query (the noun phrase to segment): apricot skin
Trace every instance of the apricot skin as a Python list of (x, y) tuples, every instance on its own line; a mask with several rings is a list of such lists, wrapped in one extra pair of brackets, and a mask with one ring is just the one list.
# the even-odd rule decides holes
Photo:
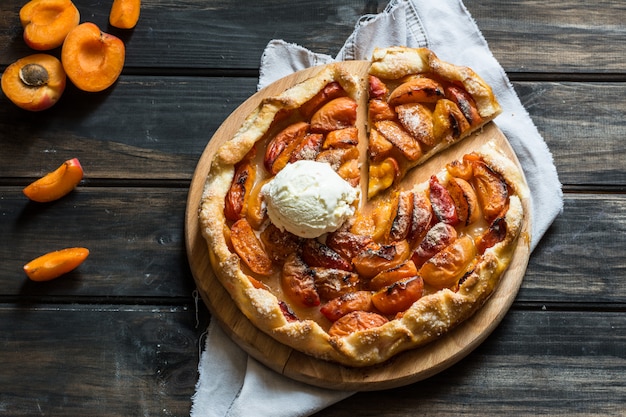
[[(2, 76), (1, 83), (1, 88), (4, 93), (14, 104), (23, 109), (31, 111), (41, 111), (49, 108), (55, 104), (60, 98), (65, 89), (66, 83), (66, 74), (60, 61), (51, 55), (45, 54), (35, 54), (20, 59), (7, 67)], [(23, 79), (24, 75), (23, 70), (29, 64), (34, 64), (44, 69), (47, 74), (46, 80), (35, 83), (27, 84), (28, 80)]]
[(68, 33), (79, 24), (80, 18), (80, 14), (78, 10), (71, 0), (32, 0), (24, 5), (20, 11), (20, 19), (24, 32), (23, 37), (25, 42), (30, 48), (41, 51), (53, 49), (62, 45)]
[(54, 201), (64, 196), (70, 192), (76, 187), (83, 177), (83, 169), (77, 157), (64, 162), (61, 166), (54, 171), (47, 174), (24, 188), (23, 192), (30, 200), (43, 203)]
[(95, 23), (87, 22), (77, 26), (68, 35), (62, 47), (61, 60), (66, 73), (74, 85), (83, 91), (92, 92), (97, 92), (105, 90), (117, 80), (123, 69), (125, 58), (125, 47), (123, 41), (113, 35), (102, 32)]

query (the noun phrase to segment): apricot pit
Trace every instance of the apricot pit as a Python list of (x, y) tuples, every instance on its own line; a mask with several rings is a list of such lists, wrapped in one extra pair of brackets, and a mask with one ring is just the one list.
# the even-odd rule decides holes
[(44, 54), (36, 54), (20, 59), (9, 66), (2, 75), (1, 86), (4, 93), (14, 104), (23, 109), (31, 111), (40, 111), (49, 108), (59, 100), (66, 86), (66, 74), (60, 61), (52, 55)]

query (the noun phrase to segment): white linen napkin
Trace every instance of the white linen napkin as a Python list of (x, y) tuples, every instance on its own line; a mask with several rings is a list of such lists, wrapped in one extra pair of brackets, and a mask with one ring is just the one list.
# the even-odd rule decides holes
[[(532, 219), (531, 250), (535, 247), (550, 225), (563, 208), (561, 185), (549, 150), (520, 101), (502, 68), (494, 57), (476, 24), (461, 0), (392, 0), (381, 14), (362, 16), (336, 58), (312, 52), (303, 47), (280, 40), (271, 40), (262, 55), (259, 82), (259, 89), (295, 71), (337, 60), (370, 60), (373, 48), (400, 45), (412, 47), (429, 47), (442, 60), (471, 67), (491, 85), (504, 111), (494, 121), (508, 138), (522, 165), (531, 191)], [(250, 416), (299, 417), (308, 416), (353, 394), (353, 392), (327, 390), (292, 380), (273, 371), (251, 358), (227, 337), (215, 322), (211, 321), (204, 350), (200, 359), (198, 380), (191, 410), (191, 417), (246, 417)]]

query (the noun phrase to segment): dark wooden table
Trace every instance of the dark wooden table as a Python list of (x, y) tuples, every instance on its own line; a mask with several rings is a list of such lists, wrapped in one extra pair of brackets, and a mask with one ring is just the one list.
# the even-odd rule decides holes
[[(279, 37), (334, 56), (362, 13), (382, 11), (386, 3), (369, 0), (236, 1), (212, 0), (143, 0), (140, 22), (131, 33), (111, 29), (107, 23), (110, 0), (74, 0), (82, 17), (121, 37), (127, 44), (127, 63), (117, 84), (103, 93), (86, 94), (69, 85), (59, 104), (42, 114), (22, 111), (0, 96), (0, 416), (188, 416), (197, 375), (199, 342), (211, 315), (194, 297), (194, 285), (185, 254), (183, 222), (188, 187), (197, 161), (212, 134), (231, 111), (256, 90), (260, 55), (268, 40)], [(425, 381), (393, 390), (358, 394), (321, 412), (319, 416), (355, 416), (626, 415), (626, 3), (622, 0), (543, 2), (529, 1), (471, 0), (465, 1), (553, 153), (565, 193), (565, 208), (533, 254), (520, 292), (509, 314), (487, 341), (457, 365)], [(75, 192), (52, 204), (29, 203), (20, 190), (27, 184), (71, 157), (80, 158), (86, 177)], [(21, 270), (25, 262), (45, 252), (73, 245), (89, 247), (91, 255), (78, 270), (49, 283), (31, 283)], [(0, 5), (0, 71), (17, 59), (34, 52), (24, 45), (18, 13), (25, 0), (1, 0)]]

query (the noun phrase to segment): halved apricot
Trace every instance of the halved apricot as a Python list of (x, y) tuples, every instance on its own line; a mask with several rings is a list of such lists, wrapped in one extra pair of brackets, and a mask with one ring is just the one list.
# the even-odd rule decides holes
[(367, 247), (353, 259), (353, 264), (357, 272), (362, 276), (368, 278), (372, 278), (382, 270), (391, 269), (398, 266), (406, 261), (411, 256), (410, 248), (407, 242), (404, 240), (393, 244), (385, 245), (374, 243)]
[(47, 174), (24, 188), (23, 192), (30, 200), (38, 202), (50, 202), (58, 199), (64, 196), (70, 192), (76, 187), (83, 177), (83, 169), (77, 157), (64, 162), (61, 166), (54, 171)]
[(2, 75), (1, 84), (2, 91), (14, 104), (23, 109), (31, 111), (39, 111), (47, 109), (54, 105), (60, 98), (66, 86), (66, 74), (60, 61), (52, 55), (44, 54), (34, 54), (21, 59), (8, 66)]
[(311, 130), (318, 132), (327, 132), (352, 126), (355, 124), (357, 115), (357, 104), (355, 100), (349, 97), (340, 97), (330, 101), (322, 106), (311, 118)]
[(356, 331), (364, 330), (382, 326), (389, 321), (383, 316), (377, 313), (362, 311), (354, 311), (345, 315), (333, 323), (328, 332), (330, 336), (339, 337), (345, 337)]
[(125, 45), (119, 38), (101, 31), (98, 26), (91, 22), (87, 22), (77, 26), (68, 34), (62, 47), (61, 58), (65, 71), (70, 79), (79, 89), (90, 92), (97, 92), (107, 89), (117, 80), (121, 73), (125, 62)]
[(137, 24), (140, 14), (141, 0), (114, 0), (109, 15), (109, 23), (116, 28), (125, 29), (131, 29)]
[(24, 29), (23, 38), (27, 45), (33, 49), (38, 50), (49, 50), (61, 46), (69, 32), (79, 24), (80, 18), (80, 14), (78, 10), (71, 0), (32, 0), (24, 5), (21, 9), (19, 14), (21, 23)]
[(260, 275), (269, 276), (273, 271), (272, 266), (272, 262), (265, 250), (261, 242), (250, 225), (244, 217), (233, 224), (231, 228), (231, 239), (234, 250), (244, 263), (254, 272)]
[(349, 313), (356, 311), (373, 311), (374, 309), (371, 299), (371, 291), (361, 291), (351, 292), (332, 299), (325, 304), (320, 308), (320, 312), (328, 319), (334, 322)]
[(415, 276), (410, 278), (401, 280), (392, 284), (389, 286), (378, 291), (372, 295), (372, 302), (377, 309), (384, 314), (390, 315), (405, 311), (416, 301), (422, 297), (424, 288), (423, 279), (419, 276)]
[(414, 262), (410, 259), (400, 265), (390, 269), (382, 271), (372, 278), (369, 284), (369, 289), (378, 290), (387, 287), (401, 280), (416, 276), (417, 274), (417, 268)]
[(420, 158), (423, 153), (418, 141), (414, 138), (395, 121), (383, 120), (375, 123), (376, 130), (390, 142), (401, 151), (401, 152), (409, 161), (414, 161)]
[(473, 166), (473, 171), (474, 175), (473, 180), (474, 187), (477, 193), (478, 199), (482, 208), (484, 219), (491, 223), (502, 211), (507, 204), (508, 196), (508, 189), (506, 183), (500, 174), (497, 173), (481, 161), (474, 161)]
[(432, 111), (427, 107), (420, 103), (408, 103), (402, 105), (396, 106), (396, 111), (401, 125), (416, 139), (428, 146), (432, 146), (436, 144), (433, 126), (433, 120)]

